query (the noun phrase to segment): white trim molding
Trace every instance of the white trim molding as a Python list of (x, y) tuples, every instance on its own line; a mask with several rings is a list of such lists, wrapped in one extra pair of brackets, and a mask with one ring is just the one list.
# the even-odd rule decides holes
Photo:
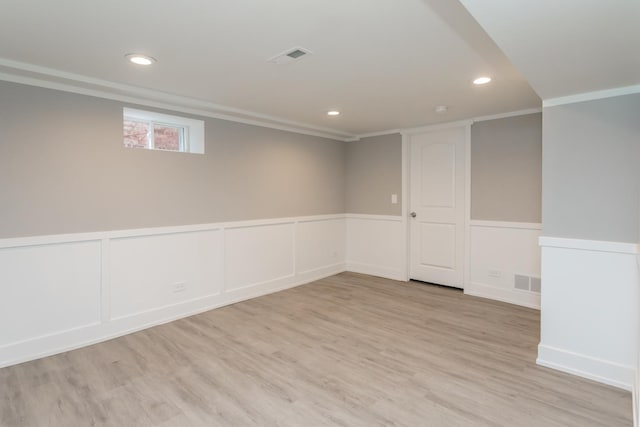
[(466, 286), (463, 294), (477, 297), (504, 302), (538, 310), (540, 310), (540, 295), (517, 290), (507, 289), (471, 281)]
[[(392, 129), (360, 134), (354, 134), (331, 128), (313, 125), (253, 111), (240, 109), (184, 96), (173, 95), (163, 92), (86, 76), (8, 59), (0, 58), (0, 80), (10, 82), (118, 101), (126, 103), (219, 119), (273, 129), (325, 138), (345, 142), (357, 141), (363, 138), (393, 134), (412, 134), (450, 127), (469, 125), (477, 121), (491, 120), (540, 112), (540, 108), (535, 108), (473, 118), (459, 121), (439, 123), (412, 128)], [(550, 99), (544, 103), (555, 101)]]
[(526, 109), (491, 115), (475, 117), (467, 120), (439, 123), (411, 128), (403, 128), (391, 129), (368, 133), (360, 134), (354, 137), (346, 139), (347, 142), (356, 141), (364, 138), (387, 135), (394, 134), (400, 134), (407, 135), (454, 126), (459, 126), (468, 124), (472, 124), (476, 122), (486, 121), (526, 115), (539, 113), (543, 112), (541, 107)]
[(465, 142), (464, 146), (465, 154), (465, 174), (464, 185), (465, 190), (464, 201), (465, 205), (464, 210), (464, 244), (463, 277), (463, 288), (465, 292), (471, 283), (471, 127), (472, 123), (465, 126)]
[(605, 252), (628, 254), (639, 254), (639, 246), (637, 243), (615, 242), (592, 240), (588, 240), (569, 238), (565, 238), (545, 236), (541, 236), (539, 241), (540, 247), (547, 247), (571, 249), (590, 251)]
[(334, 129), (312, 125), (265, 114), (226, 106), (182, 96), (168, 94), (163, 92), (104, 80), (11, 60), (0, 58), (0, 80), (107, 99), (201, 116), (220, 119), (290, 132), (315, 136), (341, 141), (357, 139), (356, 135)]
[(471, 220), (469, 224), (473, 227), (501, 228), (519, 229), (536, 230), (542, 230), (542, 223), (535, 223), (513, 222), (503, 221), (481, 220)]
[(631, 86), (621, 87), (584, 93), (559, 97), (543, 100), (543, 106), (544, 108), (589, 101), (627, 95), (640, 93), (640, 85), (633, 85)]
[(381, 131), (373, 132), (362, 134), (357, 135), (356, 137), (347, 141), (355, 141), (366, 138), (396, 134), (400, 134), (401, 133), (401, 129), (388, 129), (390, 130), (385, 130)]
[(499, 114), (476, 117), (472, 119), (474, 123), (477, 122), (502, 119), (507, 118), (520, 116), (532, 114), (541, 113), (543, 108), (532, 108), (530, 109), (521, 110)]
[(409, 255), (410, 251), (409, 228), (409, 167), (410, 137), (404, 133), (401, 137), (401, 162), (402, 160), (401, 171), (402, 175), (401, 180), (402, 190), (401, 188), (402, 196), (401, 214), (402, 220), (402, 245), (400, 249), (403, 262), (402, 266), (403, 272), (402, 281), (409, 281), (410, 262)]
[(298, 222), (312, 222), (345, 218), (345, 214), (327, 214), (298, 217), (287, 217), (264, 219), (185, 225), (134, 229), (103, 231), (80, 233), (36, 236), (0, 239), (0, 248), (12, 248), (24, 246), (47, 245), (51, 244), (122, 238), (194, 232), (219, 230), (224, 229), (293, 223)]
[(635, 377), (635, 370), (633, 366), (625, 365), (598, 358), (590, 357), (585, 355), (540, 344), (538, 347), (538, 356), (535, 362), (539, 365), (551, 368), (613, 386), (619, 388), (630, 391), (632, 390), (632, 385), (628, 380)]
[(347, 213), (344, 218), (351, 219), (357, 219), (373, 221), (388, 221), (403, 222), (403, 215), (385, 215), (369, 214)]
[(444, 129), (459, 127), (467, 127), (471, 125), (474, 121), (470, 120), (461, 120), (457, 121), (440, 123), (418, 127), (401, 129), (401, 135), (414, 135)]

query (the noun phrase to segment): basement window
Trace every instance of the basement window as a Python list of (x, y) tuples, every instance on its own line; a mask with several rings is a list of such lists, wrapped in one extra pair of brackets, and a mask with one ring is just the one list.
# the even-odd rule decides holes
[(141, 148), (145, 149), (204, 154), (204, 122), (199, 120), (128, 108), (123, 108), (123, 128), (124, 146), (128, 148)]

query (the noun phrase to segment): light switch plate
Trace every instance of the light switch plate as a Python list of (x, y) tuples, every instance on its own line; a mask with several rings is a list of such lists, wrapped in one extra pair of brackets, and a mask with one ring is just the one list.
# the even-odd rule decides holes
[(397, 194), (392, 194), (391, 197), (391, 203), (393, 204), (397, 204), (398, 202)]

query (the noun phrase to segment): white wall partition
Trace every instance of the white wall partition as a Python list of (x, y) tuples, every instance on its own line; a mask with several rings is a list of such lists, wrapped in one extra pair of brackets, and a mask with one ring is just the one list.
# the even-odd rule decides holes
[(0, 240), (0, 281), (3, 285), (3, 294), (0, 300), (0, 367), (22, 362), (101, 341), (141, 329), (235, 302), (291, 287), (344, 271), (345, 237), (345, 219), (343, 214), (227, 223), (8, 239)]
[(401, 216), (369, 215), (360, 214), (347, 214), (346, 224), (347, 246), (346, 269), (350, 271), (384, 277), (396, 280), (407, 280), (406, 249), (406, 225)]
[(544, 290), (542, 294), (541, 338), (537, 363), (630, 390), (635, 380), (635, 369), (637, 361), (638, 317), (638, 268), (636, 259), (638, 251), (637, 244), (546, 237), (541, 237)]
[[(538, 242), (540, 236), (541, 224), (527, 223), (484, 221), (472, 220), (470, 224), (469, 277), (465, 287), (465, 293), (472, 295), (489, 298), (534, 308), (540, 308), (540, 290), (538, 286), (540, 278), (540, 248)], [(526, 282), (527, 277), (529, 281), (527, 290)]]

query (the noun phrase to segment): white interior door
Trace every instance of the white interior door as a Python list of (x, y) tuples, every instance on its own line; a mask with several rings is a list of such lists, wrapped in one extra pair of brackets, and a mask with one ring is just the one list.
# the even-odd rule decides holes
[(410, 214), (410, 278), (459, 288), (463, 288), (465, 243), (464, 235), (465, 205), (465, 153), (466, 127), (454, 127), (410, 136), (410, 198), (409, 202)]

